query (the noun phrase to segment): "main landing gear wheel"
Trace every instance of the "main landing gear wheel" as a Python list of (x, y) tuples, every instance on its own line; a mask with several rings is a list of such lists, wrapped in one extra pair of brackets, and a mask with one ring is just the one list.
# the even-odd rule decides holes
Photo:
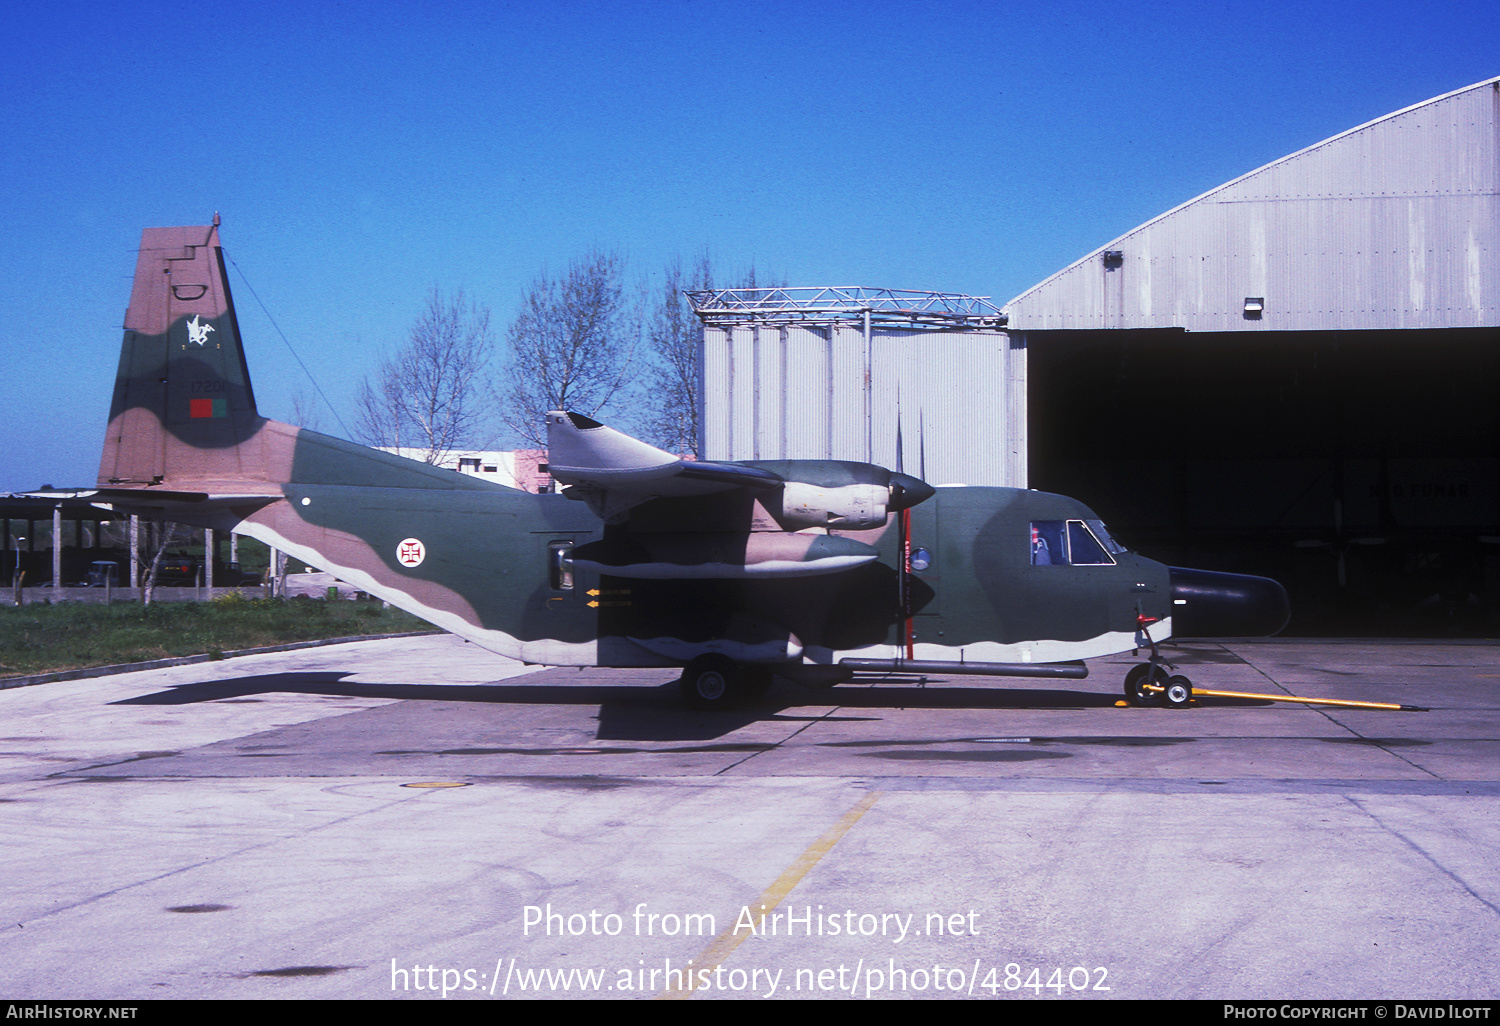
[(1171, 708), (1187, 708), (1192, 700), (1193, 689), (1190, 681), (1185, 675), (1173, 675), (1167, 679), (1163, 697), (1167, 706)]
[(697, 709), (718, 709), (727, 708), (735, 704), (741, 696), (742, 692), (740, 668), (731, 660), (721, 655), (705, 655), (692, 660), (685, 668), (680, 679), (680, 687), (683, 700), (689, 707)]

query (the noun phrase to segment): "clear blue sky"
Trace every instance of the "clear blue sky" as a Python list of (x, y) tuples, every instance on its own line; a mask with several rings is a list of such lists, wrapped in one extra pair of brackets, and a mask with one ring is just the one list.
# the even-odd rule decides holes
[[(225, 248), (349, 423), (357, 384), (403, 336), (431, 287), (464, 288), (506, 326), (528, 281), (594, 246), (619, 249), (642, 278), (706, 248), (723, 270), (772, 269), (794, 284), (866, 285), (964, 292), (1003, 301), (1148, 218), (1260, 165), (1376, 117), (1500, 73), (1500, 8), (1491, 2), (1395, 3), (826, 3), (818, 2), (224, 3), (7, 3), (0, 55), (0, 377), (5, 391), (0, 490), (93, 483), (140, 233), (147, 226), (205, 223), (219, 210)], [(288, 421), (306, 378), (236, 273), (231, 272), (261, 412)], [(326, 410), (320, 428), (340, 431)]]

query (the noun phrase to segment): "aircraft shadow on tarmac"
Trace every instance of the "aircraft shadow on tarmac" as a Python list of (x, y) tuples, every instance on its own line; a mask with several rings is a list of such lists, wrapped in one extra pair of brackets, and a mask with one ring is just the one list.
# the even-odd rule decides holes
[[(208, 702), (258, 701), (257, 696), (277, 693), (479, 705), (598, 706), (598, 740), (689, 740), (722, 737), (753, 723), (771, 721), (794, 722), (879, 719), (878, 709), (1060, 710), (1113, 709), (1119, 700), (1115, 695), (1063, 689), (985, 687), (906, 683), (875, 687), (847, 686), (830, 689), (807, 689), (779, 681), (765, 696), (736, 709), (708, 711), (683, 709), (675, 678), (657, 685), (550, 685), (543, 683), (472, 685), (402, 684), (344, 682), (352, 674), (333, 672), (293, 672), (197, 682), (110, 703), (117, 705), (184, 705)], [(834, 706), (843, 711), (870, 710), (871, 715), (785, 713), (808, 706)], [(1271, 705), (1261, 700), (1215, 699), (1215, 705)]]

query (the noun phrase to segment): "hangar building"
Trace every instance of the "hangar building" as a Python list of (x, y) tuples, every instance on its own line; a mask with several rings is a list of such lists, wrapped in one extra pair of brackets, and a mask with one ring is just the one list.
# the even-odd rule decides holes
[(1377, 119), (1239, 177), (1132, 230), (1014, 298), (1007, 306), (1009, 326), (1029, 352), (1030, 485), (1082, 497), (1134, 546), (1179, 564), (1265, 573), (1283, 580), (1292, 592), (1295, 627), (1318, 632), (1496, 629), (1500, 593), (1500, 97), (1500, 78), (1473, 85)]
[(691, 297), (704, 325), (702, 455), (713, 459), (857, 458), (917, 473), (931, 482), (1028, 486), (1072, 495), (1092, 505), (1131, 546), (1174, 564), (1263, 573), (1289, 585), (1296, 631), (1472, 632), (1500, 630), (1500, 101), (1500, 78), (1449, 93), (1372, 121), (1237, 178), (1130, 231), (1012, 299), (1002, 313), (982, 298), (869, 289), (730, 290)]

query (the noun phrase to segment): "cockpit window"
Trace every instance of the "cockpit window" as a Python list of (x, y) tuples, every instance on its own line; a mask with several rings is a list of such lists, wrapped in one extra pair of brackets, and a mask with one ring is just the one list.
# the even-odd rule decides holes
[(1100, 522), (1078, 520), (1056, 521), (1036, 521), (1031, 524), (1031, 561), (1033, 565), (1111, 565), (1115, 563), (1114, 554), (1126, 551), (1109, 536)]
[(1093, 535), (1083, 521), (1069, 520), (1068, 527), (1070, 562), (1075, 565), (1086, 564), (1112, 564), (1114, 560)]
[(1065, 521), (1044, 521), (1031, 523), (1031, 549), (1033, 565), (1067, 565), (1067, 558), (1064, 530)]
[(1102, 520), (1087, 520), (1085, 522), (1092, 533), (1103, 545), (1106, 551), (1111, 555), (1116, 555), (1129, 551), (1126, 547), (1111, 537)]

